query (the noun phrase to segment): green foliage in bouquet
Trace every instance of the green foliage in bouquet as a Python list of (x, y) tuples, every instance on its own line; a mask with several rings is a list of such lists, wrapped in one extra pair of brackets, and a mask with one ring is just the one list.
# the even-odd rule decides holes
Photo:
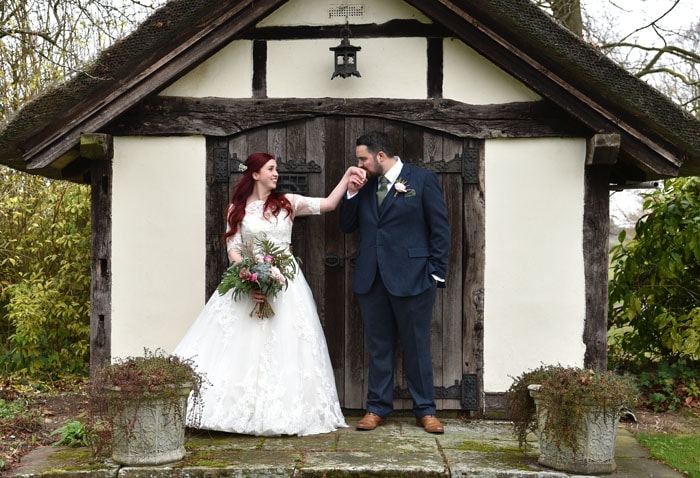
[(255, 313), (258, 318), (267, 318), (273, 316), (274, 312), (268, 300), (274, 298), (279, 292), (288, 287), (288, 283), (297, 273), (297, 259), (282, 247), (277, 245), (265, 238), (256, 238), (244, 244), (238, 249), (242, 257), (242, 261), (231, 264), (224, 274), (217, 290), (222, 295), (231, 290), (234, 300), (238, 300), (253, 290), (259, 291), (268, 298), (261, 303), (256, 303), (249, 316)]

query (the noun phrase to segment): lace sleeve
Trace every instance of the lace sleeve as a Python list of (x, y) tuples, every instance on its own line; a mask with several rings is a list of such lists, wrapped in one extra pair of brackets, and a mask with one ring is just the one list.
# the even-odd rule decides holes
[(287, 194), (286, 196), (292, 205), (296, 216), (319, 215), (320, 213), (320, 208), (321, 198), (316, 198), (303, 196), (295, 194)]
[(227, 252), (231, 250), (232, 249), (240, 249), (243, 244), (242, 236), (240, 232), (240, 231), (233, 235), (234, 236), (229, 236), (227, 239)]
[[(226, 240), (226, 244), (227, 252), (234, 248), (240, 249), (243, 243), (242, 235), (240, 229), (235, 235), (229, 236)], [(231, 229), (230, 225), (227, 219), (226, 232), (228, 233)], [(231, 211), (231, 207), (229, 204), (229, 208), (227, 212), (227, 218)]]

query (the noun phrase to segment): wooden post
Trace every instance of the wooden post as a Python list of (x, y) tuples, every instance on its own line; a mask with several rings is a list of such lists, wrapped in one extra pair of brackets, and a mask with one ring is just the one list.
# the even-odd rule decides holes
[(584, 358), (584, 367), (596, 370), (607, 370), (607, 323), (608, 301), (609, 229), (609, 190), (610, 168), (617, 160), (620, 144), (620, 136), (614, 135), (596, 135), (589, 139), (586, 158), (585, 177), (583, 241), (586, 306), (586, 312), (583, 339), (586, 347)]
[(111, 152), (108, 159), (94, 160), (90, 167), (91, 187), (91, 307), (90, 330), (90, 367), (91, 377), (97, 368), (110, 362), (111, 358), (111, 232), (112, 226), (111, 219), (112, 171)]
[[(204, 303), (214, 293), (228, 265), (226, 246), (219, 240), (226, 229), (226, 211), (223, 209), (229, 200), (229, 184), (233, 179), (229, 173), (225, 181), (217, 182), (215, 169), (216, 155), (224, 155), (224, 164), (228, 165), (229, 158), (231, 154), (227, 138), (215, 138), (207, 137), (206, 144), (207, 153), (206, 172), (206, 235), (206, 270)], [(239, 161), (244, 161), (246, 157), (242, 157)]]
[(464, 261), (463, 300), (463, 350), (464, 372), (477, 375), (477, 385), (479, 392), (478, 415), (488, 415), (490, 410), (495, 407), (492, 403), (492, 397), (485, 397), (483, 392), (484, 312), (485, 235), (485, 204), (484, 147), (482, 141), (476, 141), (470, 145), (478, 147), (477, 172), (476, 181), (464, 185), (464, 218), (463, 222), (464, 252)]

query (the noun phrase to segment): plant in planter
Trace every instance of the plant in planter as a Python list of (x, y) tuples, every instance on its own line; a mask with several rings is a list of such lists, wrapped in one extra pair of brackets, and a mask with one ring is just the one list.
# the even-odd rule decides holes
[(526, 372), (516, 378), (507, 393), (509, 409), (514, 428), (521, 449), (527, 448), (527, 435), (531, 432), (538, 432), (540, 451), (539, 463), (553, 468), (579, 473), (610, 473), (615, 470), (614, 451), (617, 428), (621, 408), (635, 405), (639, 392), (632, 377), (618, 375), (611, 371), (595, 371), (578, 368), (548, 365)]
[(153, 353), (145, 349), (143, 357), (129, 357), (98, 369), (94, 374), (88, 389), (90, 412), (89, 428), (91, 446), (96, 454), (111, 454), (113, 461), (127, 465), (157, 465), (180, 460), (186, 455), (184, 446), (186, 423), (197, 425), (201, 407), (200, 393), (205, 378), (198, 372), (192, 361), (165, 354), (159, 350)]

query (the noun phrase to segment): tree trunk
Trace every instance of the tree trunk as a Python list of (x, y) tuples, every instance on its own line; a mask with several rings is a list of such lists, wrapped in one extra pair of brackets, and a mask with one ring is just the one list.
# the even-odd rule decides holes
[(578, 36), (582, 36), (583, 26), (580, 0), (551, 0), (550, 4), (552, 10), (553, 16)]

